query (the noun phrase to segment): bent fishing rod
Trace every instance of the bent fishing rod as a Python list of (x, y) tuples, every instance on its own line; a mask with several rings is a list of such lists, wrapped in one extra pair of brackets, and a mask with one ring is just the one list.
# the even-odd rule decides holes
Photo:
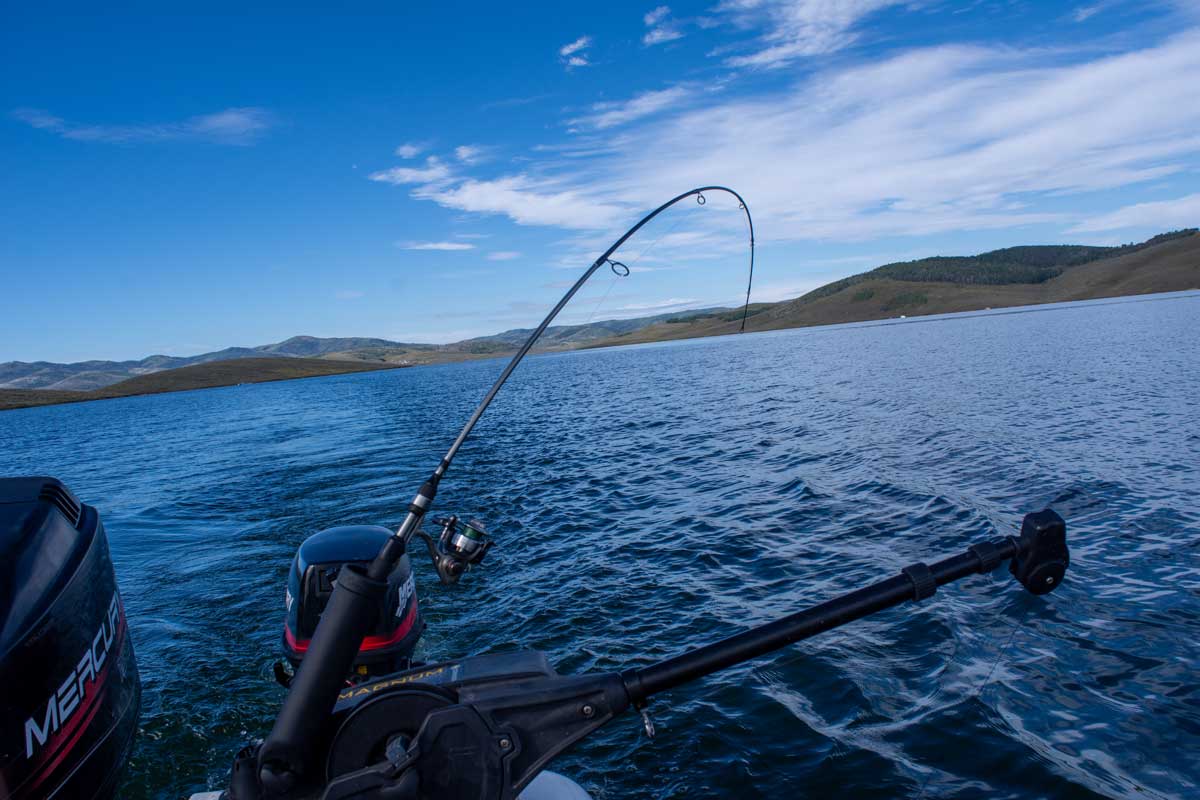
[(399, 528), (381, 549), (365, 571), (356, 565), (346, 565), (340, 572), (331, 597), (271, 731), (258, 754), (259, 778), (268, 793), (286, 794), (302, 777), (314, 747), (312, 720), (330, 714), (361, 642), (369, 629), (380, 599), (387, 588), (387, 579), (433, 504), (440, 482), (472, 430), (511, 375), (559, 313), (599, 269), (607, 264), (619, 278), (631, 274), (628, 266), (612, 258), (621, 247), (656, 217), (688, 198), (695, 197), (698, 205), (706, 205), (706, 193), (724, 193), (736, 199), (749, 227), (749, 273), (739, 333), (745, 330), (753, 278), (755, 242), (752, 216), (745, 200), (735, 190), (717, 184), (684, 191), (644, 216), (616, 240), (582, 274), (523, 343), (471, 415), (433, 472), (416, 493)]
[[(350, 561), (341, 566), (331, 596), (269, 736), (260, 744), (250, 744), (234, 758), (227, 800), (515, 800), (552, 759), (631, 708), (640, 710), (647, 735), (655, 734), (646, 706), (652, 696), (895, 606), (930, 599), (940, 587), (972, 575), (991, 572), (1006, 562), (1019, 584), (1037, 596), (1059, 587), (1069, 566), (1065, 521), (1050, 509), (1025, 515), (1018, 535), (977, 543), (961, 553), (932, 563), (916, 562), (892, 577), (650, 665), (605, 673), (560, 676), (538, 652), (494, 653), (417, 666), (363, 683), (345, 680), (359, 647), (390, 586), (386, 579), (421, 524), (434, 499), (438, 485), (467, 436), (511, 374), (558, 313), (596, 271), (608, 263), (619, 276), (630, 269), (611, 256), (651, 219), (685, 198), (719, 190), (735, 197), (750, 222), (749, 211), (739, 195), (723, 187), (704, 187), (681, 194), (642, 219), (593, 262), (516, 353), (409, 506), (407, 517), (366, 568)], [(753, 268), (753, 228), (751, 223), (751, 275)], [(748, 313), (749, 288), (741, 328)]]

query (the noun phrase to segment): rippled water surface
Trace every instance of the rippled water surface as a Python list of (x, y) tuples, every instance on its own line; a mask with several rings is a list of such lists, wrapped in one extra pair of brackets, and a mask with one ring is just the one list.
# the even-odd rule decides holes
[[(516, 373), (443, 483), (439, 508), (489, 520), (501, 544), (457, 589), (442, 588), (422, 561), (418, 589), (429, 625), (421, 654), (426, 660), (522, 648), (542, 648), (564, 673), (646, 664), (996, 534), (1012, 532), (1024, 512), (1051, 505), (1068, 519), (1073, 565), (1064, 586), (1044, 599), (1025, 595), (1003, 570), (945, 588), (930, 602), (887, 612), (673, 692), (652, 703), (660, 737), (647, 742), (635, 717), (621, 719), (556, 765), (601, 798), (806, 797), (1185, 798), (1200, 795), (1200, 295), (1163, 300), (1062, 306), (1035, 312), (817, 329), (534, 357)], [(105, 517), (145, 687), (141, 732), (123, 798), (173, 798), (218, 785), (237, 746), (267, 729), (282, 694), (269, 677), (279, 643), (287, 562), (304, 536), (337, 522), (397, 524), (408, 501), (503, 363), (486, 361), (0, 413), (0, 472), (56, 474)]]

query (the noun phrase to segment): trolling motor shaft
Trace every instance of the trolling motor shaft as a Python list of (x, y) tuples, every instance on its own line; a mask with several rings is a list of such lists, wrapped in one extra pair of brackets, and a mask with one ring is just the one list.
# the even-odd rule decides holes
[(1010, 537), (971, 546), (966, 552), (928, 565), (920, 562), (903, 569), (899, 575), (643, 669), (630, 670), (621, 673), (633, 704), (642, 704), (647, 697), (900, 604), (931, 598), (939, 587), (973, 574), (986, 574), (1011, 558), (1010, 571), (1032, 594), (1041, 595), (1053, 590), (1061, 581), (1069, 563), (1064, 520), (1050, 509), (1025, 516), (1019, 538)]
[[(332, 776), (322, 795), (325, 800), (388, 798), (392, 800), (513, 800), (553, 758), (632, 707), (641, 709), (653, 695), (902, 603), (932, 598), (938, 587), (975, 574), (991, 572), (1009, 559), (1011, 572), (1032, 594), (1044, 594), (1059, 586), (1069, 563), (1063, 519), (1049, 509), (1025, 516), (1019, 536), (979, 543), (959, 554), (928, 565), (921, 563), (904, 568), (900, 574), (789, 616), (645, 668), (616, 673), (559, 676), (549, 669), (537, 676), (527, 672), (531, 653), (487, 656), (426, 668), (416, 678), (453, 690), (458, 700), (430, 710), (412, 736), (406, 751), (367, 761), (362, 768)], [(378, 695), (340, 724), (339, 737), (372, 741), (393, 735), (394, 725), (379, 725), (370, 704), (386, 702)], [(526, 665), (483, 679), (477, 662), (510, 657)], [(396, 681), (395, 700), (402, 704), (419, 690), (402, 675)], [(440, 682), (436, 675), (473, 673), (472, 679)]]

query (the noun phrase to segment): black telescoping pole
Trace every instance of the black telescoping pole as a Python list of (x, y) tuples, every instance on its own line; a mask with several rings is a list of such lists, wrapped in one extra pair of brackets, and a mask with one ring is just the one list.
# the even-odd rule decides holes
[(967, 552), (928, 565), (919, 563), (905, 568), (901, 574), (799, 612), (642, 669), (626, 670), (622, 675), (632, 703), (639, 708), (649, 696), (668, 690), (725, 668), (757, 657), (810, 637), (908, 601), (918, 601), (932, 596), (938, 587), (970, 575), (990, 572), (1002, 563), (1023, 553), (1022, 543), (1012, 537), (971, 546)]

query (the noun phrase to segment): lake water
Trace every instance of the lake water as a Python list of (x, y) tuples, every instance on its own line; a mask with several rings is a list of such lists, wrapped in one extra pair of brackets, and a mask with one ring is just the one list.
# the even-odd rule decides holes
[[(483, 567), (450, 590), (418, 559), (419, 595), (430, 627), (419, 654), (427, 660), (521, 648), (544, 649), (562, 672), (618, 669), (674, 654), (1001, 533), (1012, 534), (1023, 513), (1050, 505), (1067, 518), (1073, 563), (1064, 586), (1044, 599), (1029, 596), (1002, 570), (945, 588), (930, 602), (889, 611), (665, 695), (652, 704), (660, 736), (646, 741), (636, 716), (624, 717), (555, 765), (601, 798), (803, 797), (1182, 798), (1200, 794), (1200, 294), (1166, 299), (1066, 305), (1026, 312), (825, 328), (533, 357), (517, 371), (444, 481), (438, 509), (486, 519), (500, 542)], [(269, 676), (278, 653), (287, 562), (306, 535), (336, 523), (398, 524), (404, 508), (503, 362), (479, 362), (0, 412), (0, 474), (55, 474), (103, 513), (145, 687), (140, 736), (122, 798), (174, 798), (221, 784), (234, 751), (249, 737), (265, 735), (282, 693)]]

